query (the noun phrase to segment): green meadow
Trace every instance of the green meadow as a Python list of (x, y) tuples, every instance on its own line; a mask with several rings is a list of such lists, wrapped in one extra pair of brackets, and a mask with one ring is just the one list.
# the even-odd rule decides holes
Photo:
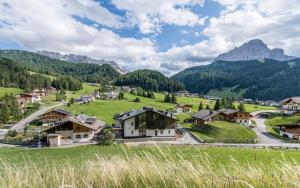
[(197, 128), (190, 124), (184, 124), (184, 125), (187, 129), (188, 130), (196, 136), (198, 137), (205, 142), (209, 142), (228, 143), (255, 143), (255, 141), (257, 137), (254, 131), (242, 125), (234, 123), (227, 122), (225, 121), (220, 121), (216, 122), (212, 122), (207, 125), (206, 125), (201, 129)]
[(12, 88), (0, 87), (0, 97), (2, 97), (6, 94), (11, 94), (15, 95), (19, 94), (23, 92), (23, 90), (18, 88)]

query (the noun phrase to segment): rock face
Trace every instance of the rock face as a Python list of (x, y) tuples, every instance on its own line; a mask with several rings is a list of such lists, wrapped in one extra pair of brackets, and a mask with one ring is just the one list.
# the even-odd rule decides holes
[(115, 62), (113, 61), (107, 61), (102, 59), (100, 60), (95, 59), (85, 56), (73, 54), (66, 54), (64, 55), (60, 53), (56, 52), (43, 51), (39, 51), (38, 54), (50, 57), (51, 58), (58, 59), (74, 63), (81, 63), (98, 64), (100, 65), (105, 64), (109, 64), (119, 72), (122, 74), (129, 72), (126, 69)]
[(295, 57), (285, 55), (283, 50), (278, 48), (272, 49), (268, 48), (268, 47), (263, 41), (258, 39), (253, 39), (255, 40), (251, 40), (248, 42), (239, 47), (232, 50), (226, 53), (221, 54), (213, 61), (220, 61), (218, 60), (229, 61), (237, 61), (254, 60), (267, 59), (271, 59), (279, 61), (287, 61), (292, 60), (297, 58)]

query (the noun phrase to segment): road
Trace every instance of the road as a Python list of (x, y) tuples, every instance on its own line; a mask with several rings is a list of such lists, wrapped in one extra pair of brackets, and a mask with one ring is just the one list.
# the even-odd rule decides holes
[(259, 140), (258, 144), (272, 144), (277, 145), (282, 143), (283, 142), (272, 135), (267, 131), (267, 126), (266, 128), (265, 121), (267, 119), (261, 118), (256, 117), (257, 114), (264, 112), (277, 112), (275, 111), (270, 110), (268, 111), (259, 111), (251, 113), (252, 116), (254, 116), (254, 118), (252, 118), (256, 123), (256, 127), (254, 128), (253, 129), (257, 135)]
[(52, 109), (57, 108), (61, 106), (63, 106), (64, 103), (60, 102), (62, 103), (58, 103), (54, 105), (46, 107), (40, 109), (34, 113), (18, 122), (11, 127), (12, 131), (14, 129), (19, 132), (25, 129), (23, 128), (30, 122), (37, 118), (41, 115)]

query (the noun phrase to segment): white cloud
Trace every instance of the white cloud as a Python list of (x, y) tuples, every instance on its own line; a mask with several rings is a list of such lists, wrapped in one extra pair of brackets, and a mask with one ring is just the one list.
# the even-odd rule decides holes
[[(208, 38), (196, 44), (190, 44), (180, 47), (174, 45), (165, 52), (158, 52), (156, 42), (152, 37), (160, 33), (163, 25), (168, 24), (183, 26), (193, 26), (202, 25), (206, 18), (193, 12), (190, 7), (196, 4), (203, 6), (204, 0), (120, 0), (111, 0), (116, 7), (126, 11), (126, 17), (121, 17), (112, 13), (95, 1), (89, 0), (78, 0), (74, 1), (66, 0), (26, 0), (0, 0), (0, 40), (11, 40), (30, 50), (47, 50), (86, 55), (96, 58), (102, 58), (116, 61), (133, 69), (144, 68), (149, 68), (162, 71), (167, 74), (172, 74), (180, 70), (191, 66), (210, 63), (217, 55), (254, 38), (262, 39), (273, 48), (278, 47), (284, 49), (288, 55), (300, 56), (300, 23), (300, 0), (292, 0), (279, 1), (273, 0), (214, 0), (225, 6), (219, 16), (210, 18), (207, 27), (203, 30), (188, 30), (188, 35), (203, 36)], [(121, 37), (112, 30), (116, 28), (131, 27), (136, 24), (142, 33), (151, 33), (150, 37), (138, 39)], [(90, 27), (76, 20), (74, 16), (94, 21)], [(100, 26), (104, 26), (108, 29), (96, 29)], [(187, 33), (183, 29), (181, 33)], [(183, 42), (185, 40), (177, 39)]]
[(111, 27), (119, 27), (122, 23), (118, 17), (91, 1), (84, 1), (52, 0), (43, 0), (45, 1), (32, 0), (28, 1), (18, 0), (6, 1), (0, 3), (0, 40), (9, 40), (14, 41), (26, 48), (32, 50), (47, 50), (86, 55), (96, 58), (102, 58), (111, 60), (115, 60), (124, 64), (134, 62), (138, 62), (154, 54), (155, 52), (154, 42), (146, 38), (139, 39), (131, 38), (123, 38), (108, 29), (97, 29), (91, 26), (85, 25), (75, 20), (73, 16), (77, 15), (86, 17), (98, 23)]
[(203, 6), (205, 0), (131, 0), (127, 1), (121, 0), (112, 0), (118, 9), (127, 10), (130, 18), (134, 20), (134, 23), (138, 25), (139, 28), (142, 33), (152, 33), (161, 32), (161, 24), (172, 24), (182, 26), (186, 26), (203, 25), (206, 17), (201, 17), (193, 12), (190, 7), (197, 4)]

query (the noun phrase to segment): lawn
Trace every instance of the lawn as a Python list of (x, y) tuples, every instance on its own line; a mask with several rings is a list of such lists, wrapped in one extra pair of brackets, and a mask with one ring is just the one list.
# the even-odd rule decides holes
[[(83, 83), (83, 88), (81, 90), (75, 91), (69, 91), (65, 92), (67, 93), (67, 100), (70, 100), (72, 98), (78, 98), (81, 96), (79, 95), (85, 94), (89, 94), (93, 92), (94, 91), (100, 87), (94, 86), (92, 86), (86, 83)], [(43, 102), (46, 103), (51, 104), (51, 103), (56, 101), (56, 98), (55, 94), (50, 94), (50, 95), (42, 97)]]
[(211, 90), (206, 94), (210, 96), (223, 97), (233, 97), (237, 98), (242, 97), (242, 96), (245, 91), (245, 89), (243, 90), (238, 91), (240, 92), (235, 92), (231, 90), (235, 88), (233, 87), (231, 88), (223, 88), (222, 90), (214, 89)]
[(254, 131), (242, 125), (234, 123), (232, 123), (224, 121), (218, 121), (216, 122), (212, 122), (207, 125), (206, 125), (201, 129), (197, 128), (194, 126), (190, 124), (184, 124), (184, 126), (196, 136), (198, 137), (205, 142), (229, 143), (254, 143), (257, 137)]
[(0, 97), (3, 97), (7, 92), (7, 94), (11, 94), (11, 92), (14, 96), (15, 95), (19, 94), (23, 92), (23, 90), (18, 88), (12, 88), (0, 87)]

